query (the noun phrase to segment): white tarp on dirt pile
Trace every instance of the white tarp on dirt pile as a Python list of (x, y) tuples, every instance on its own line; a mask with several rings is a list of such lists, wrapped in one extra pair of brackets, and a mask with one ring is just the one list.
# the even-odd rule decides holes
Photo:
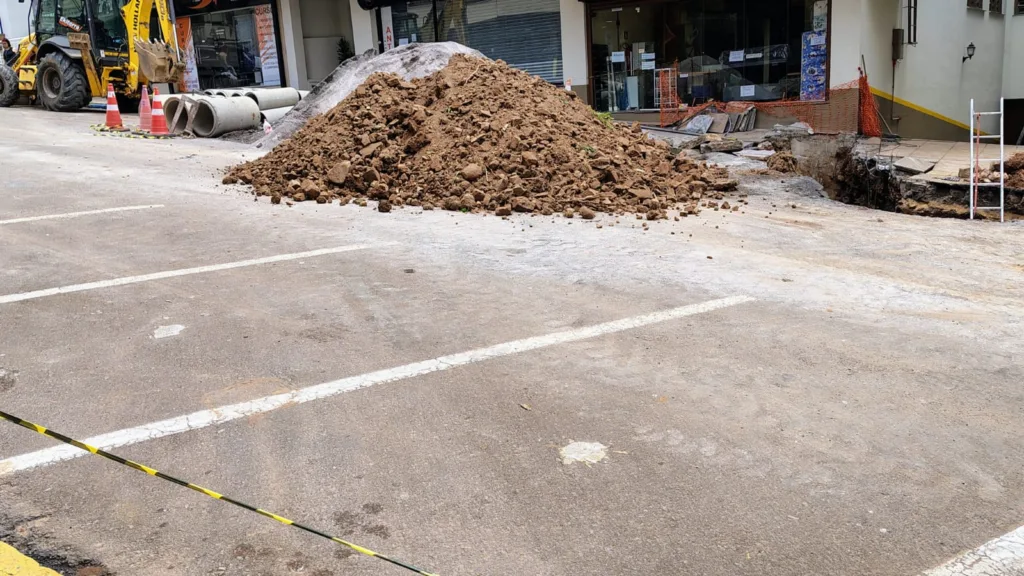
[(256, 147), (271, 148), (289, 137), (306, 124), (308, 120), (333, 108), (375, 72), (395, 73), (407, 80), (428, 76), (445, 67), (452, 55), (463, 53), (483, 57), (478, 51), (453, 42), (411, 44), (398, 47), (376, 56), (372, 50), (343, 63), (322, 81), (287, 114), (272, 125), (274, 131), (257, 142)]

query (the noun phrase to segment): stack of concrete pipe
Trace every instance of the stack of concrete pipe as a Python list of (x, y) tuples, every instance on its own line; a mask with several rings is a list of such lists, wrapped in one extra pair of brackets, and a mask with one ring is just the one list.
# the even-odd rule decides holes
[[(192, 115), (192, 131), (197, 137), (208, 138), (218, 137), (229, 132), (260, 128), (264, 122), (274, 123), (290, 111), (301, 98), (303, 93), (293, 88), (250, 88), (248, 89), (227, 89), (207, 90), (200, 94), (189, 95), (189, 102), (177, 95), (170, 96), (163, 99), (164, 112), (168, 120), (169, 130), (173, 133), (183, 132), (187, 125), (188, 117)], [(182, 105), (186, 108), (175, 123), (173, 119)], [(192, 106), (197, 107), (193, 114)]]

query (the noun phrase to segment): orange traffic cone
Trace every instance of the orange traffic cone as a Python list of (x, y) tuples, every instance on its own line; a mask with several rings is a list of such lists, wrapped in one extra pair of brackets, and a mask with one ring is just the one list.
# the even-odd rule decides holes
[(147, 86), (142, 85), (141, 98), (139, 108), (139, 116), (140, 120), (139, 125), (139, 130), (149, 132), (152, 128), (152, 108), (149, 97)]
[(152, 135), (159, 136), (169, 135), (165, 114), (164, 116), (162, 102), (157, 98), (159, 95), (159, 90), (154, 88), (154, 99), (152, 109), (151, 127), (150, 132)]
[(112, 83), (108, 84), (107, 103), (105, 125), (107, 129), (118, 130), (124, 130), (123, 125)]

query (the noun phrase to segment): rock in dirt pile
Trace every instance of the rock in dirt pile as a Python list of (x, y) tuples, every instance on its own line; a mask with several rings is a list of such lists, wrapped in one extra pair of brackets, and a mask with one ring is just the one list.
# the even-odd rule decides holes
[(628, 128), (601, 117), (570, 93), (498, 61), (457, 55), (438, 73), (408, 82), (390, 74), (375, 74), (335, 107), (314, 119), (263, 158), (232, 168), (224, 181), (251, 184), (256, 194), (268, 196), (276, 203), (282, 200), (328, 202), (378, 200), (380, 212), (404, 205), (471, 211), (492, 211), (500, 216), (516, 212), (561, 213), (592, 218), (596, 212), (643, 212), (652, 220), (665, 217), (665, 210), (681, 202), (683, 214), (699, 212), (698, 201), (736, 187), (726, 172), (672, 153), (666, 143), (651, 140), (636, 127)]
[(1005, 182), (1005, 186), (1016, 189), (1024, 189), (1024, 153), (1017, 153), (1004, 161), (1004, 168), (1006, 172)]

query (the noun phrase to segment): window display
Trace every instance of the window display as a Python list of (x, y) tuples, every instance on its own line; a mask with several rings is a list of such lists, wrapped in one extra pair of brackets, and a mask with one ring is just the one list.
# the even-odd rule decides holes
[(818, 100), (825, 98), (826, 86), (828, 0), (679, 0), (667, 3), (648, 2), (591, 8), (590, 61), (594, 107), (600, 111), (649, 110), (659, 108), (661, 98), (657, 77), (663, 71), (678, 63), (677, 90), (681, 101), (690, 104), (711, 101), (771, 101), (787, 99)]
[[(179, 41), (186, 58), (186, 71), (182, 88), (189, 91), (257, 86), (281, 86), (281, 74), (273, 4), (235, 0), (219, 3), (190, 3), (180, 0), (176, 5), (178, 16), (177, 29)], [(231, 9), (220, 9), (226, 5), (232, 5)]]

